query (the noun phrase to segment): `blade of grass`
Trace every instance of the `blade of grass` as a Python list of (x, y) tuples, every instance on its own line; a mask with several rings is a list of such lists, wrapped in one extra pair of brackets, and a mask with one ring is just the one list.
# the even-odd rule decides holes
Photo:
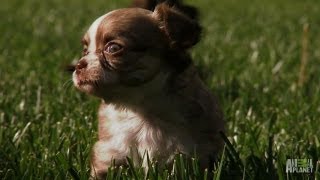
[(198, 160), (196, 158), (192, 158), (191, 161), (192, 165), (192, 169), (194, 176), (195, 179), (199, 179), (200, 177), (200, 173), (199, 169)]
[(204, 172), (204, 178), (202, 179), (207, 180), (208, 176), (208, 169), (205, 169)]
[(234, 158), (237, 161), (235, 161), (240, 168), (241, 169), (243, 169), (244, 166), (239, 156), (239, 154), (235, 149), (227, 137), (223, 132), (220, 132), (220, 134), (226, 144), (226, 146), (231, 153), (231, 154)]
[(214, 178), (212, 179), (216, 180), (219, 180), (221, 177), (222, 168), (225, 160), (225, 154), (226, 146), (224, 146), (224, 147), (221, 160), (220, 160), (217, 172), (214, 174)]
[(72, 177), (76, 180), (80, 180), (79, 174), (78, 173), (75, 169), (74, 167), (70, 167), (68, 170), (68, 171)]
[(315, 180), (320, 180), (320, 160), (318, 160), (316, 164), (315, 176)]
[(135, 168), (133, 162), (131, 158), (127, 157), (126, 158), (127, 162), (129, 166), (129, 170), (130, 170), (134, 177), (134, 179), (138, 180), (139, 179)]

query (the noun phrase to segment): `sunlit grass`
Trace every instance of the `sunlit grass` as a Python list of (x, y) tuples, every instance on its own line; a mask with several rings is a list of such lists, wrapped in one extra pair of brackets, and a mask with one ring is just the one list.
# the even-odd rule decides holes
[[(320, 178), (318, 159), (320, 155), (320, 40), (320, 23), (319, 18), (320, 2), (316, 0), (303, 1), (293, 0), (248, 1), (224, 0), (215, 1), (207, 0), (187, 1), (199, 8), (204, 31), (202, 40), (191, 52), (193, 58), (207, 84), (218, 97), (224, 113), (227, 125), (226, 146), (212, 172), (199, 169), (195, 159), (189, 161), (177, 154), (174, 165), (161, 169), (155, 161), (150, 161), (148, 174), (140, 166), (130, 164), (126, 167), (110, 167), (108, 178), (113, 179), (181, 179), (205, 179), (211, 177), (217, 179), (315, 179), (316, 174)], [(62, 71), (64, 65), (79, 57), (81, 50), (80, 40), (85, 30), (94, 19), (111, 9), (128, 6), (128, 1), (95, 1), (73, 0), (68, 1), (56, 0), (45, 1), (29, 0), (25, 1), (11, 0), (3, 0), (0, 8), (0, 179), (88, 179), (89, 173), (91, 148), (97, 137), (97, 128), (96, 113), (99, 100), (76, 91), (73, 87), (70, 75)], [(311, 158), (314, 162), (314, 174), (288, 174), (284, 172), (287, 158)], [(307, 35), (307, 62), (304, 73), (305, 81), (301, 87), (298, 82), (301, 64), (303, 28), (309, 24)]]

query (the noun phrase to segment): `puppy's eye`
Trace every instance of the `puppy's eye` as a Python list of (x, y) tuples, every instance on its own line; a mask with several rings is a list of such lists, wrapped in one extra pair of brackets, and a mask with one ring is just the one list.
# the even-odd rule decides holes
[(88, 48), (85, 44), (85, 46), (83, 46), (83, 48), (82, 52), (83, 56), (88, 54)]
[(104, 51), (108, 53), (113, 54), (121, 51), (122, 50), (122, 46), (116, 43), (111, 42), (113, 43), (108, 43), (105, 47)]

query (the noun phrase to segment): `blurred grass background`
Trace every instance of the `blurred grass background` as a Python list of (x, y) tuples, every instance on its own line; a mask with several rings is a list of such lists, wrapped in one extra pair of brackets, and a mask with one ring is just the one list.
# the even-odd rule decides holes
[[(319, 172), (310, 174), (285, 174), (285, 163), (287, 158), (312, 158), (314, 162), (314, 171), (320, 155), (320, 130), (319, 126), (320, 106), (320, 1), (316, 0), (240, 0), (190, 0), (186, 2), (199, 8), (204, 31), (202, 40), (191, 52), (202, 76), (212, 90), (219, 98), (224, 111), (228, 131), (227, 135), (236, 153), (228, 153), (222, 162), (221, 179), (234, 178), (267, 179), (273, 178), (286, 179), (314, 179)], [(63, 72), (63, 66), (80, 57), (81, 47), (80, 40), (84, 32), (96, 18), (112, 9), (129, 6), (130, 0), (117, 1), (51, 0), (46, 1), (30, 0), (23, 1), (15, 0), (3, 0), (0, 9), (0, 179), (88, 179), (90, 150), (96, 138), (97, 126), (96, 113), (99, 100), (78, 92), (73, 87), (70, 75)], [(305, 79), (298, 84), (303, 52), (308, 56), (304, 74)], [(308, 48), (303, 51), (302, 42), (304, 38)], [(308, 27), (304, 34), (303, 27)]]

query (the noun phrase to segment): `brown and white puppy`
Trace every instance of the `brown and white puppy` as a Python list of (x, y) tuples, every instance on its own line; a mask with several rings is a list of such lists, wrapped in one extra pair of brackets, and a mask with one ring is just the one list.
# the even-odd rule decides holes
[(187, 50), (198, 42), (200, 38), (201, 29), (198, 23), (176, 10), (160, 3), (153, 11), (137, 8), (131, 8), (115, 10), (104, 15), (95, 20), (83, 38), (83, 56), (79, 61), (73, 74), (73, 81), (77, 89), (84, 92), (98, 97), (103, 100), (99, 110), (99, 139), (93, 147), (92, 158), (92, 176), (103, 179), (113, 159), (119, 164), (125, 163), (125, 158), (129, 155), (131, 147), (137, 148), (138, 156), (142, 157), (147, 150), (150, 157), (163, 164), (170, 163), (176, 153), (183, 153), (190, 156), (196, 149), (202, 167), (208, 166), (210, 160), (216, 156), (223, 144), (222, 139), (220, 139), (219, 132), (225, 130), (222, 115), (215, 99), (208, 88), (203, 83), (198, 76)]

